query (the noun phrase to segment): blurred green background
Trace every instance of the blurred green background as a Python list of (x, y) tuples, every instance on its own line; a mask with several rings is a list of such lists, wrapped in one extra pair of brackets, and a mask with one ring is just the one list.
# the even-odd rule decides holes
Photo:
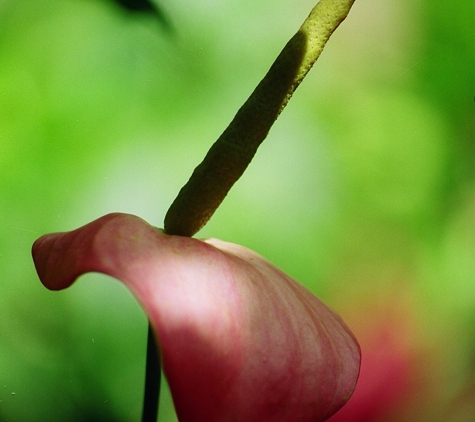
[[(311, 0), (281, 2), (277, 0), (161, 0), (160, 4), (175, 29), (170, 35), (153, 16), (130, 15), (108, 0), (0, 0), (0, 386), (0, 421), (138, 421), (141, 412), (147, 322), (139, 306), (120, 282), (90, 274), (64, 292), (48, 292), (37, 279), (29, 252), (34, 239), (47, 232), (71, 230), (111, 211), (134, 213), (159, 227), (175, 195), (315, 4)], [(475, 414), (475, 1), (436, 2), (428, 0), (357, 0), (348, 18), (331, 39), (318, 63), (298, 90), (250, 166), (208, 225), (198, 234), (242, 244), (263, 255), (315, 292), (343, 316), (360, 341), (367, 361), (362, 375), (374, 387), (361, 392), (373, 414), (352, 421), (473, 421)], [(163, 387), (159, 421), (176, 422), (167, 386)]]

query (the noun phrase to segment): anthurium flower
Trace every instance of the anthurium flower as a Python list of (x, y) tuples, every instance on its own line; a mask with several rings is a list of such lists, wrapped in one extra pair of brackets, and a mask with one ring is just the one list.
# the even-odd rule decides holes
[(223, 422), (232, 421), (255, 422), (313, 422), (324, 421), (341, 407), (351, 395), (359, 373), (360, 353), (357, 342), (340, 317), (306, 289), (259, 255), (241, 246), (213, 239), (202, 240), (186, 237), (169, 235), (133, 215), (108, 214), (74, 231), (46, 235), (37, 240), (33, 247), (33, 256), (40, 279), (47, 288), (57, 291), (66, 288), (86, 272), (100, 272), (116, 278), (124, 283), (141, 303), (155, 330), (162, 357), (163, 369), (168, 380), (179, 420), (183, 422)]
[[(330, 422), (373, 422), (419, 420), (421, 408), (420, 403), (425, 400), (420, 395), (422, 390), (427, 392), (427, 366), (430, 359), (419, 354), (422, 350), (418, 344), (419, 338), (416, 333), (416, 317), (408, 299), (409, 292), (402, 286), (398, 286), (398, 292), (388, 291), (389, 300), (382, 305), (379, 298), (377, 305), (369, 304), (356, 309), (349, 318), (353, 322), (363, 353), (359, 379), (353, 395), (345, 406), (327, 421)], [(419, 404), (414, 415), (414, 403)], [(423, 364), (421, 357), (426, 360)]]

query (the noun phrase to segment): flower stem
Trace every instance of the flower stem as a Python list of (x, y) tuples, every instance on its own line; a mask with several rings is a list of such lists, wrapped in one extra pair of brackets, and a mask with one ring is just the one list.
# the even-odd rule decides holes
[(167, 233), (188, 236), (192, 236), (204, 226), (219, 206), (230, 189), (243, 173), (253, 158), (259, 146), (266, 137), (271, 127), (301, 82), (318, 58), (330, 36), (346, 17), (355, 0), (321, 0), (313, 9), (299, 30), (284, 48), (264, 78), (238, 112), (230, 124), (211, 148), (202, 162), (194, 171), (190, 179), (181, 190), (169, 209), (165, 218), (164, 226)]
[(148, 329), (147, 342), (146, 367), (145, 387), (142, 417), (142, 422), (156, 422), (157, 420), (160, 391), (161, 369), (160, 354), (157, 345), (153, 329), (149, 321)]

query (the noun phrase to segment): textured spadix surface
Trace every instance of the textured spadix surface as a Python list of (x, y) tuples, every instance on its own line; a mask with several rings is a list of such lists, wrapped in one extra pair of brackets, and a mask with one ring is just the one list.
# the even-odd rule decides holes
[(348, 400), (355, 386), (359, 371), (360, 353), (356, 340), (340, 318), (314, 295), (259, 255), (241, 246), (213, 239), (204, 240), (168, 235), (135, 216), (124, 214), (109, 214), (74, 231), (46, 235), (37, 240), (33, 247), (33, 256), (40, 279), (47, 288), (57, 290), (67, 288), (81, 275), (88, 272), (100, 272), (119, 279), (128, 287), (142, 305), (155, 329), (163, 361), (163, 368), (169, 383), (179, 420), (183, 422), (224, 422), (231, 421), (254, 422), (321, 422), (335, 412)]

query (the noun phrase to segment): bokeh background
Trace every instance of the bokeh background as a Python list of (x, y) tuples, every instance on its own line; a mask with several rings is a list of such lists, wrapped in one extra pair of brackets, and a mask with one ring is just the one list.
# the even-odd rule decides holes
[[(282, 268), (334, 307), (357, 335), (364, 353), (362, 373), (355, 395), (333, 421), (374, 422), (474, 421), (475, 415), (475, 4), (472, 0), (437, 2), (430, 0), (357, 0), (349, 17), (332, 37), (318, 63), (298, 90), (246, 172), (199, 237), (216, 237), (250, 247)], [(0, 0), (0, 422), (73, 421), (138, 421), (141, 412), (147, 323), (143, 312), (120, 282), (96, 275), (87, 275), (65, 292), (48, 292), (37, 279), (29, 252), (33, 241), (45, 232), (70, 230), (112, 211), (133, 213), (160, 227), (167, 209), (186, 180), (312, 8), (314, 0), (160, 0), (159, 5), (174, 29), (170, 32), (153, 16), (127, 13), (110, 0)], [(163, 389), (159, 422), (177, 421), (166, 384)]]

